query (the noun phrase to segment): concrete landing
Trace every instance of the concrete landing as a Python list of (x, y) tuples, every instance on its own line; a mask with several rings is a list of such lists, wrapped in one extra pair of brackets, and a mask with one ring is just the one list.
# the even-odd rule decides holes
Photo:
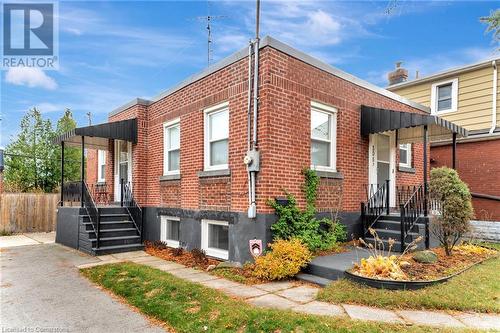
[[(355, 247), (350, 247), (348, 251), (346, 252), (323, 256), (319, 256), (313, 259), (306, 268), (305, 273), (325, 279), (330, 280), (337, 280), (344, 277), (344, 272), (352, 267), (355, 262), (359, 262), (363, 258), (367, 258), (371, 255), (367, 249)], [(318, 284), (325, 285), (325, 281), (318, 279)], [(308, 280), (310, 282), (314, 282), (309, 280)]]

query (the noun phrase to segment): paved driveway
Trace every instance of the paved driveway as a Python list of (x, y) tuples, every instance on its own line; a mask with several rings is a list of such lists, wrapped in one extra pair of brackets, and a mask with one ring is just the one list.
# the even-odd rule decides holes
[(98, 289), (87, 280), (79, 275), (76, 265), (99, 261), (97, 259), (56, 244), (41, 244), (6, 248), (0, 249), (0, 324), (1, 332), (11, 331), (84, 332), (165, 332), (163, 329), (150, 323), (145, 317), (133, 311), (127, 306), (112, 298), (106, 293)]

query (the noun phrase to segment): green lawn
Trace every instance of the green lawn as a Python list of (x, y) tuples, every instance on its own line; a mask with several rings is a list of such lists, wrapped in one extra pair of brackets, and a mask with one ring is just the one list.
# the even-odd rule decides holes
[(414, 291), (396, 291), (375, 289), (345, 280), (336, 281), (321, 291), (318, 296), (319, 300), (335, 303), (350, 303), (367, 305), (390, 308), (439, 309), (500, 313), (500, 282), (499, 278), (500, 266), (500, 258), (492, 258), (474, 267), (445, 283)]
[(176, 332), (304, 332), (456, 332), (457, 330), (441, 330), (422, 327), (359, 322), (345, 319), (305, 315), (284, 311), (255, 308), (239, 300), (233, 299), (218, 291), (177, 278), (165, 272), (141, 265), (130, 263), (120, 263), (81, 270), (83, 274), (95, 283), (100, 285), (121, 297), (147, 315), (164, 322)]

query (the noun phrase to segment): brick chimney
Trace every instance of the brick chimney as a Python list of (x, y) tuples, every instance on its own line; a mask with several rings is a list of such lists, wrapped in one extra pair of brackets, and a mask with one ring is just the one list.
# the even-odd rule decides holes
[(399, 83), (407, 81), (408, 77), (408, 70), (405, 69), (401, 67), (402, 62), (398, 61), (397, 63), (396, 61), (396, 66), (395, 70), (389, 73), (388, 76), (389, 85), (393, 85)]

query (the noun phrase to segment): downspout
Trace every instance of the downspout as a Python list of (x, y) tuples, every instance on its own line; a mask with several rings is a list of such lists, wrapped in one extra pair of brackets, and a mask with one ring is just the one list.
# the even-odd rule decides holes
[(492, 122), (491, 127), (489, 133), (492, 134), (494, 133), (496, 127), (497, 119), (496, 112), (497, 114), (497, 97), (498, 99), (497, 92), (497, 87), (498, 77), (496, 60), (492, 60), (493, 72), (493, 76), (492, 103)]

